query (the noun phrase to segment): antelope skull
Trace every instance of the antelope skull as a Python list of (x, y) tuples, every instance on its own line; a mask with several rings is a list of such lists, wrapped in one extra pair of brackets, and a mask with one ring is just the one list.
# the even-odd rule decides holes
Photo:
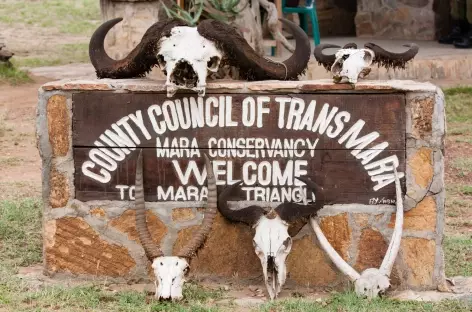
[(177, 300), (182, 298), (182, 290), (185, 279), (189, 269), (189, 261), (195, 254), (197, 250), (204, 242), (211, 228), (216, 212), (217, 196), (216, 181), (214, 175), (212, 166), (208, 156), (204, 153), (205, 165), (207, 174), (208, 192), (207, 206), (204, 214), (204, 218), (200, 227), (185, 246), (178, 252), (176, 256), (165, 256), (158, 245), (155, 244), (151, 237), (146, 221), (146, 217), (143, 184), (143, 158), (140, 150), (137, 162), (136, 171), (135, 201), (136, 219), (136, 228), (147, 257), (152, 263), (152, 268), (156, 278), (155, 282), (156, 290), (155, 297), (159, 299), (166, 299)]
[(396, 257), (399, 251), (402, 234), (403, 220), (403, 213), (402, 192), (396, 168), (394, 168), (396, 191), (396, 216), (395, 225), (391, 241), (385, 256), (379, 269), (373, 268), (369, 268), (365, 270), (360, 274), (349, 265), (335, 250), (330, 244), (324, 235), (320, 227), (315, 218), (311, 218), (310, 222), (323, 250), (327, 253), (330, 258), (340, 271), (344, 273), (355, 285), (355, 292), (360, 297), (366, 297), (371, 299), (380, 295), (384, 294), (386, 290), (390, 287), (390, 276), (394, 263)]
[(282, 63), (271, 61), (257, 54), (235, 28), (219, 21), (213, 20), (202, 20), (197, 27), (190, 27), (183, 21), (179, 19), (171, 19), (155, 23), (146, 32), (141, 41), (126, 57), (119, 61), (111, 59), (104, 50), (104, 40), (109, 30), (123, 19), (117, 18), (108, 21), (99, 26), (90, 39), (89, 55), (96, 72), (98, 78), (123, 78), (144, 77), (154, 66), (158, 66), (166, 76), (167, 97), (173, 96), (178, 89), (188, 89), (198, 92), (199, 96), (205, 96), (206, 82), (208, 72), (217, 72), (223, 57), (228, 64), (237, 68), (241, 77), (248, 80), (294, 80), (306, 70), (311, 52), (309, 39), (305, 32), (297, 25), (285, 19), (280, 20), (290, 30), (296, 41), (296, 48), (292, 56)]
[[(356, 43), (348, 43), (342, 49), (340, 46), (329, 44), (321, 44), (317, 46), (314, 51), (314, 55), (319, 64), (323, 66), (333, 74), (333, 79), (336, 83), (341, 82), (343, 78), (347, 78), (349, 83), (357, 83), (358, 79), (367, 77), (371, 70), (370, 66), (375, 63), (386, 68), (405, 68), (406, 63), (415, 57), (418, 52), (419, 48), (416, 44), (403, 45), (410, 49), (403, 53), (393, 53), (388, 51), (373, 43), (369, 43), (365, 44), (364, 49), (358, 49)], [(323, 54), (323, 49), (334, 48), (340, 49), (335, 54), (329, 55)]]
[[(252, 227), (255, 231), (253, 239), (253, 244), (256, 254), (260, 260), (262, 266), (265, 284), (271, 300), (277, 297), (282, 287), (285, 283), (287, 273), (285, 261), (291, 250), (292, 244), (292, 239), (288, 232), (289, 224), (297, 220), (315, 213), (322, 207), (322, 202), (317, 199), (316, 203), (309, 205), (302, 205), (294, 203), (283, 203), (267, 212), (262, 207), (255, 205), (250, 206), (237, 210), (230, 209), (227, 202), (229, 196), (234, 190), (238, 188), (242, 181), (227, 186), (220, 195), (218, 199), (218, 209), (223, 216), (229, 220), (235, 222), (242, 222)], [(300, 176), (298, 179), (316, 188), (315, 183)]]

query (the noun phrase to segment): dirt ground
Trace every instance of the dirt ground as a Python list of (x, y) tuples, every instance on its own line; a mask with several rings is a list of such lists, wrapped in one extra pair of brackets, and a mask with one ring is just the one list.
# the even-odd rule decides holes
[(41, 167), (40, 156), (36, 146), (35, 125), (38, 88), (49, 79), (36, 76), (34, 82), (19, 86), (0, 85), (0, 188), (0, 199), (11, 199), (19, 196), (32, 197), (36, 197), (40, 196), (41, 181)]

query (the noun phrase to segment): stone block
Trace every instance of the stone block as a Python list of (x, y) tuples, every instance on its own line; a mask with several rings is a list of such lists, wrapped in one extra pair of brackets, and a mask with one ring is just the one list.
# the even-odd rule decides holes
[(434, 175), (434, 171), (432, 159), (432, 154), (433, 152), (431, 148), (422, 147), (408, 160), (408, 165), (411, 169), (411, 171), (415, 180), (415, 183), (423, 188), (425, 188), (429, 186)]
[[(210, 274), (225, 277), (230, 277), (237, 276), (241, 278), (253, 278), (262, 274), (260, 262), (255, 253), (252, 241), (253, 239), (253, 232), (248, 225), (231, 223), (225, 219), (218, 213), (212, 226), (212, 229), (203, 247), (197, 252), (197, 256), (191, 260), (191, 273)], [(177, 239), (174, 245), (173, 254), (177, 253), (188, 241), (198, 226), (194, 226), (179, 231)]]
[(348, 251), (351, 244), (351, 230), (349, 226), (347, 213), (343, 213), (338, 215), (325, 217), (321, 219), (320, 226), (324, 234), (329, 242), (333, 247), (341, 256), (344, 260), (348, 260)]
[(382, 262), (388, 248), (388, 245), (381, 233), (377, 231), (370, 228), (366, 228), (361, 232), (361, 236), (358, 245), (358, 253), (356, 263), (354, 268), (360, 272), (368, 268), (379, 268)]
[(49, 205), (53, 208), (58, 208), (66, 206), (70, 196), (69, 187), (69, 182), (67, 177), (62, 173), (58, 171), (53, 167), (49, 176)]
[(177, 222), (193, 220), (196, 216), (194, 212), (191, 208), (174, 208), (172, 211), (172, 220)]
[(97, 232), (81, 218), (66, 217), (64, 218), (47, 222), (45, 228), (45, 265), (48, 272), (68, 271), (76, 274), (101, 275), (116, 277), (121, 277), (129, 274), (136, 264), (125, 247), (103, 240)]
[(70, 143), (69, 139), (71, 123), (67, 106), (67, 98), (62, 95), (52, 95), (47, 102), (47, 119), (49, 139), (51, 145), (53, 156), (66, 156), (69, 150)]
[(353, 215), (356, 225), (362, 228), (367, 226), (369, 222), (370, 215), (368, 214), (353, 214)]
[[(437, 217), (435, 197), (431, 196), (427, 196), (412, 209), (404, 213), (403, 228), (407, 230), (429, 231), (433, 232), (436, 228)], [(396, 215), (394, 212), (391, 217), (390, 223), (388, 225), (389, 228), (394, 228)]]
[(422, 238), (416, 238), (408, 237), (402, 239), (401, 248), (401, 254), (410, 271), (407, 277), (407, 284), (416, 287), (430, 287), (433, 281), (433, 276), (435, 264), (435, 256), (436, 246), (435, 241)]
[(310, 235), (293, 242), (292, 250), (286, 261), (287, 265), (287, 269), (290, 279), (296, 281), (298, 284), (308, 286), (322, 286), (329, 285), (335, 282), (337, 278), (337, 271), (334, 270), (330, 260), (325, 254), (323, 250), (314, 243), (314, 237)]
[[(128, 234), (128, 238), (134, 241), (139, 242), (139, 238), (138, 234), (136, 230), (135, 221), (135, 210), (126, 210), (122, 215), (117, 218), (115, 218), (109, 222), (109, 225), (124, 233)], [(146, 220), (148, 225), (149, 231), (154, 242), (160, 244), (163, 237), (167, 234), (168, 230), (166, 225), (156, 216), (152, 212), (148, 210), (146, 213)]]
[(434, 97), (427, 97), (425, 98), (414, 99), (411, 103), (412, 123), (412, 133), (415, 138), (423, 139), (430, 136), (432, 131), (432, 121), (433, 117), (435, 100)]
[(90, 210), (90, 214), (93, 216), (100, 218), (105, 218), (106, 216), (106, 215), (105, 211), (101, 208), (97, 208), (99, 207), (95, 208), (94, 208)]

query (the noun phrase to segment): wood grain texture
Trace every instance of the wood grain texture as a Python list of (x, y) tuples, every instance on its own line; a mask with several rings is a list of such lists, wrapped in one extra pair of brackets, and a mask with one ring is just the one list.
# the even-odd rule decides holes
[[(374, 197), (383, 198), (395, 201), (395, 189), (393, 183), (377, 191), (373, 191), (373, 187), (376, 183), (372, 182), (369, 175), (360, 162), (345, 150), (315, 150), (313, 158), (308, 154), (303, 157), (291, 159), (276, 158), (256, 159), (240, 158), (212, 157), (212, 160), (232, 161), (232, 180), (240, 180), (242, 176), (242, 164), (248, 160), (252, 160), (259, 164), (262, 161), (270, 163), (279, 162), (281, 170), (285, 170), (288, 162), (296, 160), (306, 160), (307, 166), (301, 167), (307, 171), (307, 176), (327, 189), (327, 200), (336, 203), (353, 203), (368, 204), (369, 200)], [(133, 152), (123, 161), (118, 164), (117, 170), (111, 173), (112, 177), (109, 183), (103, 184), (86, 177), (81, 171), (81, 166), (88, 157), (89, 148), (74, 148), (76, 198), (80, 200), (120, 200), (120, 191), (115, 185), (122, 185), (133, 186), (135, 182), (135, 164), (137, 156), (137, 151)], [(157, 158), (155, 149), (145, 148), (143, 152), (144, 162), (144, 184), (146, 201), (157, 201), (157, 187), (162, 186), (165, 190), (172, 185), (175, 189), (182, 185), (179, 180), (176, 169), (171, 159)], [(191, 160), (196, 162), (198, 169), (202, 172), (204, 165), (203, 157), (172, 159), (177, 160), (180, 169), (184, 171)], [(405, 171), (405, 151), (384, 151), (380, 157), (384, 158), (395, 154), (399, 159), (400, 164), (398, 169), (401, 173)], [(193, 186), (202, 189), (194, 175), (191, 175), (186, 186)], [(227, 183), (227, 174), (217, 176), (217, 181), (224, 181), (224, 185), (217, 186), (220, 193)], [(267, 187), (280, 189), (280, 186), (268, 185), (263, 185), (259, 183), (252, 185), (241, 185), (253, 187)], [(230, 200), (244, 200), (244, 194), (233, 194)], [(248, 174), (258, 174), (251, 167)], [(220, 169), (225, 171), (227, 167), (223, 164)], [(203, 184), (206, 188), (206, 179)], [(267, 166), (262, 172), (266, 172)], [(287, 185), (286, 187), (295, 187)]]
[[(152, 124), (147, 112), (149, 106), (153, 104), (162, 105), (168, 99), (164, 94), (128, 93), (123, 94), (108, 92), (90, 92), (73, 94), (73, 146), (80, 147), (92, 147), (94, 143), (105, 130), (111, 129), (110, 125), (139, 109), (142, 113), (144, 124), (152, 137), (151, 141), (146, 139), (139, 129), (133, 122), (129, 121), (130, 126), (140, 140), (139, 147), (155, 147), (157, 134), (153, 130)], [(364, 120), (365, 124), (360, 134), (362, 136), (376, 130), (380, 135), (378, 142), (389, 141), (388, 149), (396, 150), (405, 149), (405, 100), (403, 94), (294, 94), (289, 96), (304, 100), (306, 109), (312, 100), (316, 100), (315, 120), (319, 114), (324, 104), (328, 102), (330, 110), (332, 106), (338, 107), (338, 112), (345, 111), (350, 112), (350, 120), (345, 124), (343, 133), (360, 119)], [(223, 138), (255, 137), (260, 138), (319, 138), (317, 149), (339, 149), (343, 148), (337, 141), (307, 130), (291, 130), (278, 128), (279, 104), (273, 100), (277, 97), (286, 95), (259, 95), (270, 97), (270, 103), (263, 106), (270, 109), (269, 113), (263, 115), (262, 128), (256, 126), (248, 127), (242, 125), (242, 107), (241, 103), (247, 96), (258, 97), (254, 94), (232, 94), (232, 102), (231, 119), (239, 123), (237, 127), (207, 127), (185, 130), (167, 131), (160, 137), (176, 138), (181, 137), (196, 138), (200, 148), (207, 148), (208, 137)], [(184, 96), (178, 94), (172, 100), (182, 100)], [(284, 114), (286, 120), (289, 112), (288, 104)], [(222, 95), (206, 95), (205, 100), (213, 96), (218, 98)], [(163, 117), (159, 116), (156, 121), (161, 122)], [(217, 107), (211, 111), (218, 113)]]
[[(246, 168), (247, 175), (256, 174), (259, 180), (253, 185), (241, 185), (245, 187), (252, 187), (278, 189), (280, 194), (283, 188), (296, 188), (292, 185), (276, 185), (273, 178), (266, 186), (259, 177), (270, 174), (265, 171), (278, 166), (283, 174), (287, 167), (296, 163), (315, 181), (327, 189), (327, 201), (342, 204), (348, 203), (370, 204), (373, 198), (395, 203), (395, 188), (393, 182), (375, 192), (373, 188), (377, 183), (373, 181), (359, 159), (352, 155), (353, 148), (338, 140), (359, 120), (366, 122), (357, 137), (362, 137), (374, 131), (380, 136), (360, 150), (367, 150), (383, 142), (388, 142), (388, 146), (376, 156), (372, 162), (394, 155), (399, 159), (398, 172), (405, 172), (405, 99), (403, 94), (295, 94), (287, 96), (299, 99), (305, 106), (301, 118), (312, 115), (314, 124), (327, 102), (330, 112), (333, 107), (337, 107), (336, 115), (344, 111), (349, 113), (349, 121), (345, 120), (343, 128), (336, 137), (329, 137), (326, 132), (279, 128), (279, 117), (281, 106), (275, 99), (287, 95), (267, 94), (231, 94), (231, 111), (218, 114), (218, 107), (213, 106), (211, 112), (220, 117), (230, 116), (239, 125), (230, 127), (208, 126), (168, 131), (160, 135), (155, 132), (147, 109), (154, 104), (162, 108), (165, 101), (182, 102), (185, 95), (178, 95), (170, 100), (164, 94), (148, 93), (134, 93), (88, 92), (73, 94), (73, 142), (76, 198), (80, 200), (129, 200), (128, 189), (124, 189), (124, 199), (116, 185), (133, 186), (135, 181), (135, 161), (138, 149), (130, 148), (124, 160), (116, 162), (117, 168), (109, 171), (111, 179), (103, 184), (83, 174), (82, 165), (91, 160), (90, 153), (102, 134), (119, 120), (126, 121), (140, 142), (136, 147), (143, 148), (145, 197), (147, 201), (172, 201), (189, 200), (180, 198), (176, 200), (157, 198), (157, 188), (161, 187), (164, 191), (171, 187), (175, 190), (183, 184), (178, 177), (178, 168), (184, 172), (190, 162), (195, 162), (199, 170), (203, 170), (203, 152), (209, 153), (211, 159), (229, 162), (233, 172), (216, 176), (221, 183), (218, 187), (220, 192), (228, 180), (242, 180), (245, 162), (253, 161), (255, 166), (266, 166), (260, 173)], [(278, 139), (318, 141), (315, 148), (305, 145), (295, 149), (298, 154), (283, 156), (270, 156), (276, 150), (269, 146), (253, 147), (244, 146), (231, 150), (245, 153), (243, 157), (231, 155), (225, 146), (209, 146), (209, 138), (220, 139), (243, 139), (247, 143), (251, 138), (266, 139), (268, 143)], [(268, 113), (262, 114), (261, 127), (242, 125), (243, 99), (250, 97), (255, 98), (257, 111), (257, 96), (265, 96), (269, 101), (262, 106), (268, 109)], [(158, 155), (160, 151), (171, 150), (165, 147), (155, 148), (158, 137), (163, 144), (165, 138), (195, 140), (200, 156), (185, 154), (183, 146), (177, 145), (177, 149), (184, 153), (180, 156)], [(138, 110), (142, 112), (143, 124), (151, 136), (148, 140), (139, 126), (126, 117)], [(194, 186), (199, 192), (202, 188), (193, 174), (184, 187)], [(314, 99), (317, 105), (313, 115), (304, 112)], [(232, 195), (231, 200), (246, 200), (246, 192)], [(290, 119), (290, 103), (284, 109), (284, 122)], [(90, 171), (98, 175), (102, 167), (96, 164)], [(208, 98), (226, 96), (208, 94), (204, 99), (204, 108)], [(111, 148), (105, 144), (102, 150), (123, 151), (119, 148)], [(225, 170), (226, 164), (221, 162), (221, 170)], [(278, 151), (292, 149), (282, 146)], [(336, 126), (333, 118), (328, 125)], [(120, 128), (129, 133), (121, 123)], [(162, 115), (155, 120), (163, 121)]]

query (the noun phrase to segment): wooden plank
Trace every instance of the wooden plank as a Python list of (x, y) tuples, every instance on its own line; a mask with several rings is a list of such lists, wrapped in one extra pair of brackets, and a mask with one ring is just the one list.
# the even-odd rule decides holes
[[(211, 151), (202, 149), (195, 155), (167, 156), (157, 157), (157, 149), (146, 147), (143, 151), (144, 161), (144, 176), (145, 196), (147, 201), (198, 201), (206, 198), (201, 195), (202, 188), (206, 190), (205, 176), (199, 179), (203, 171), (203, 155), (198, 153), (208, 152), (214, 163), (220, 192), (225, 185), (241, 179), (244, 181), (243, 187), (247, 187), (242, 193), (233, 195), (230, 200), (298, 201), (296, 197), (298, 186), (293, 185), (294, 176), (307, 175), (327, 189), (327, 200), (341, 204), (345, 203), (372, 204), (374, 199), (380, 199), (384, 203), (395, 203), (395, 190), (393, 182), (377, 190), (373, 189), (378, 183), (372, 181), (365, 167), (347, 150), (315, 150), (293, 155), (286, 155), (269, 157), (268, 151), (238, 150), (238, 152), (247, 154), (240, 157), (233, 157), (227, 154), (232, 150)], [(76, 198), (83, 201), (92, 200), (130, 200), (129, 192), (135, 181), (135, 165), (137, 150), (130, 152), (122, 162), (115, 162), (116, 169), (108, 170), (96, 164), (88, 171), (102, 177), (104, 172), (110, 175), (108, 181), (98, 181), (83, 170), (84, 164), (90, 160), (90, 148), (76, 147), (74, 151)], [(387, 159), (395, 154), (399, 161), (398, 171), (405, 172), (405, 151), (390, 151), (382, 151), (375, 160)], [(186, 171), (193, 166), (196, 171)], [(259, 154), (246, 155), (250, 152)]]
[[(107, 147), (113, 146), (103, 140), (111, 137), (110, 132), (115, 133), (122, 131), (129, 141), (135, 136), (137, 140), (133, 143), (140, 147), (155, 147), (159, 140), (164, 148), (164, 142), (167, 137), (169, 142), (183, 138), (189, 141), (195, 140), (199, 148), (215, 147), (214, 141), (225, 139), (245, 139), (244, 148), (281, 148), (277, 145), (261, 146), (254, 146), (254, 139), (266, 140), (271, 144), (278, 139), (300, 139), (314, 143), (317, 139), (316, 150), (353, 149), (346, 144), (349, 140), (338, 141), (359, 122), (365, 122), (357, 137), (361, 137), (376, 132), (380, 136), (367, 146), (367, 149), (383, 142), (389, 143), (385, 150), (405, 150), (405, 100), (403, 94), (329, 94), (257, 95), (253, 94), (207, 95), (202, 100), (204, 126), (185, 129), (184, 124), (194, 116), (198, 115), (190, 108), (186, 114), (185, 106), (179, 105), (186, 102), (183, 94), (169, 100), (164, 94), (136, 93), (89, 92), (73, 94), (73, 147), (93, 147), (97, 141)], [(326, 123), (334, 132), (341, 125), (342, 129), (335, 138), (327, 135), (328, 130), (321, 131), (319, 126), (316, 131), (306, 130), (318, 122)], [(142, 118), (144, 132), (129, 116), (136, 118), (138, 112)], [(282, 105), (276, 101), (280, 97), (292, 97), (292, 102)], [(293, 130), (294, 125), (303, 124), (303, 120), (307, 121), (304, 125), (310, 125), (301, 130)], [(167, 131), (157, 134), (153, 125), (154, 121), (159, 131), (165, 124)], [(314, 112), (308, 109), (313, 100), (317, 102)], [(115, 146), (126, 147), (124, 143), (115, 139)], [(168, 116), (156, 115), (158, 110), (165, 110)], [(218, 119), (216, 124), (211, 124), (205, 120)], [(328, 110), (324, 116), (322, 111), (325, 104)], [(186, 97), (197, 101), (193, 94)], [(307, 149), (311, 148), (306, 144), (300, 148)], [(261, 104), (257, 104), (261, 100), (269, 100)], [(222, 109), (221, 98), (225, 104)], [(284, 126), (279, 128), (279, 122)], [(176, 124), (176, 129), (170, 129)], [(220, 144), (221, 148), (228, 147)], [(290, 129), (286, 128), (291, 123)], [(183, 147), (180, 140), (179, 146)]]

